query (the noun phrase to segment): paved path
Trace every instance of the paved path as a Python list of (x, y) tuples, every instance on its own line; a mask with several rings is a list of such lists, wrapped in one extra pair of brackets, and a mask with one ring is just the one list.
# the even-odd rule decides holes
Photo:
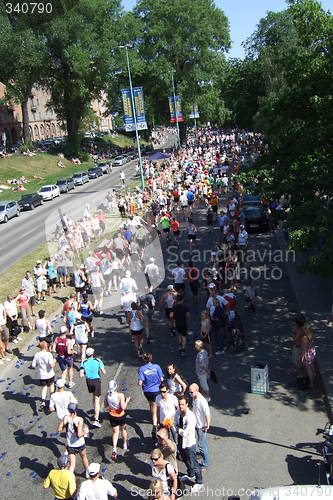
[(12, 219), (6, 224), (0, 224), (0, 273), (4, 271), (22, 257), (28, 254), (38, 246), (46, 241), (49, 241), (46, 228), (55, 228), (55, 219), (59, 217), (59, 208), (64, 213), (70, 213), (73, 217), (82, 216), (83, 212), (83, 206), (86, 202), (93, 206), (102, 202), (107, 191), (111, 188), (120, 187), (120, 171), (123, 168), (126, 173), (126, 184), (130, 184), (135, 178), (135, 168), (136, 162), (134, 159), (123, 167), (114, 167), (112, 173), (91, 181), (83, 186), (77, 186), (74, 190), (62, 195), (54, 200), (46, 202), (43, 206), (37, 208), (33, 211), (22, 212), (21, 217)]
[[(292, 314), (298, 307), (284, 264), (277, 264), (282, 270), (281, 280), (261, 279), (259, 287), (258, 310), (254, 315), (245, 311), (243, 293), (237, 293), (239, 306), (245, 328), (248, 351), (213, 358), (211, 367), (217, 372), (218, 385), (212, 385), (212, 425), (208, 438), (212, 464), (204, 479), (207, 489), (199, 498), (221, 497), (239, 493), (246, 499), (245, 491), (256, 486), (264, 487), (293, 484), (314, 484), (317, 480), (317, 463), (320, 451), (320, 437), (316, 436), (317, 428), (322, 428), (327, 420), (320, 390), (316, 389), (313, 393), (299, 393), (294, 386), (293, 380), (289, 374), (291, 341), (290, 336)], [(1, 374), (0, 388), (1, 394), (0, 418), (2, 422), (2, 429), (0, 454), (7, 452), (4, 458), (0, 458), (0, 477), (3, 497), (10, 500), (23, 497), (37, 499), (52, 498), (51, 492), (43, 492), (42, 481), (62, 450), (63, 437), (53, 437), (56, 427), (55, 414), (49, 416), (37, 413), (40, 392), (35, 373), (27, 368), (37, 348), (33, 347), (20, 353), (21, 368), (11, 367)], [(152, 446), (150, 435), (151, 426), (146, 402), (136, 384), (138, 363), (125, 326), (121, 324), (120, 315), (112, 316), (107, 310), (104, 316), (95, 320), (97, 334), (92, 344), (106, 364), (107, 375), (103, 381), (103, 392), (107, 387), (107, 382), (117, 374), (119, 387), (132, 396), (128, 416), (130, 447), (128, 456), (119, 455), (119, 461), (115, 464), (111, 462), (111, 431), (106, 417), (100, 430), (92, 430), (87, 441), (89, 461), (101, 462), (105, 475), (113, 481), (119, 492), (119, 498), (128, 500), (139, 488), (147, 488), (150, 477), (149, 456)], [(177, 342), (168, 336), (164, 316), (157, 312), (154, 318), (154, 331), (155, 341), (151, 346), (153, 357), (164, 369), (168, 361), (173, 360), (180, 364), (182, 371), (189, 382), (195, 380), (193, 373), (195, 355), (193, 343), (199, 334), (199, 316), (205, 301), (201, 291), (199, 306), (192, 306), (189, 291), (185, 297), (191, 311), (190, 332), (187, 358), (179, 359)], [(271, 392), (266, 396), (250, 395), (250, 368), (254, 361), (266, 361), (270, 369)], [(198, 249), (213, 248), (214, 236), (207, 233), (205, 227), (205, 213), (197, 212), (194, 219), (198, 227)], [(88, 423), (91, 418), (91, 402), (83, 382), (76, 373), (74, 390), (82, 408), (89, 411), (83, 415)], [(270, 235), (251, 236), (250, 245), (253, 250), (277, 249), (275, 238)], [(256, 267), (267, 265), (268, 275), (276, 264), (266, 256), (261, 263), (257, 257)], [(166, 267), (172, 258), (163, 245)], [(187, 240), (182, 238), (181, 249), (187, 248)], [(82, 473), (82, 466), (78, 462), (77, 472)], [(167, 277), (162, 289), (171, 281)]]

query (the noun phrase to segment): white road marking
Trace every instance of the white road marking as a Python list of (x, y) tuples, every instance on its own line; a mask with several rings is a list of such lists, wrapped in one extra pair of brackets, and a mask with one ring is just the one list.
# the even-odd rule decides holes
[(122, 362), (121, 362), (118, 367), (115, 375), (113, 379), (116, 381), (118, 376), (119, 376), (119, 375), (124, 363)]

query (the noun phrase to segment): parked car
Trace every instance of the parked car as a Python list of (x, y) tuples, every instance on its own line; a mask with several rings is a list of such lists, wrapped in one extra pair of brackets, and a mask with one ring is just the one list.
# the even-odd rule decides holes
[(103, 172), (101, 168), (99, 167), (96, 167), (88, 169), (88, 173), (89, 179), (95, 179), (103, 175)]
[(259, 196), (251, 194), (245, 194), (242, 199), (242, 203), (244, 207), (251, 206), (261, 206), (261, 200)]
[(126, 156), (124, 155), (120, 155), (115, 158), (113, 162), (113, 166), (121, 166), (127, 163), (128, 160)]
[(268, 230), (269, 226), (268, 215), (262, 206), (248, 206), (244, 209), (245, 223), (245, 227), (247, 231), (264, 231)]
[(38, 192), (38, 194), (42, 196), (43, 200), (43, 201), (52, 200), (57, 197), (60, 196), (60, 191), (58, 186), (56, 185), (44, 185), (46, 186), (42, 186)]
[(66, 193), (71, 190), (75, 188), (75, 186), (74, 182), (72, 178), (68, 178), (66, 179), (62, 179), (57, 181), (56, 184), (59, 187), (60, 193)]
[(17, 202), (13, 201), (9, 200), (11, 201), (6, 201), (0, 202), (0, 222), (2, 222), (7, 223), (9, 219), (20, 215), (20, 208)]
[(98, 168), (100, 168), (102, 170), (103, 174), (107, 174), (110, 173), (110, 163), (100, 163), (102, 164), (98, 164)]
[(18, 202), (21, 212), (23, 210), (32, 210), (36, 207), (43, 204), (43, 200), (42, 196), (37, 193), (32, 193), (28, 194), (23, 194)]
[(75, 186), (78, 185), (82, 185), (90, 181), (87, 173), (85, 172), (77, 172), (75, 173), (74, 173), (72, 178)]

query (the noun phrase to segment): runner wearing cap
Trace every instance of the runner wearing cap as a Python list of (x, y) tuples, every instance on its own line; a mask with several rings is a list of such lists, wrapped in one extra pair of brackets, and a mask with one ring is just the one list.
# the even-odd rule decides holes
[(144, 271), (149, 289), (150, 293), (157, 286), (160, 274), (159, 269), (155, 262), (155, 258), (150, 256), (149, 260), (149, 264), (147, 264)]
[(69, 414), (68, 410), (68, 406), (71, 402), (77, 404), (78, 401), (70, 391), (65, 391), (65, 379), (59, 378), (56, 382), (55, 386), (56, 386), (57, 391), (52, 394), (50, 398), (49, 409), (50, 412), (56, 412), (58, 420), (61, 421), (65, 416)]
[(51, 352), (48, 351), (48, 346), (46, 341), (41, 341), (39, 345), (40, 348), (40, 352), (36, 353), (34, 357), (32, 362), (31, 367), (34, 368), (38, 367), (40, 382), (42, 388), (40, 411), (44, 410), (46, 403), (47, 389), (49, 388), (51, 395), (54, 391), (54, 378), (55, 374), (54, 369), (56, 362)]
[(58, 468), (56, 469), (52, 469), (45, 480), (43, 485), (45, 489), (49, 488), (51, 486), (53, 490), (55, 496), (54, 497), (55, 500), (68, 500), (72, 499), (74, 494), (76, 490), (76, 481), (74, 473), (72, 471), (68, 470), (70, 461), (68, 455), (63, 455), (58, 458), (57, 462)]
[(62, 372), (61, 376), (66, 382), (67, 374), (69, 378), (68, 387), (70, 388), (74, 387), (75, 383), (73, 381), (73, 349), (75, 340), (67, 337), (67, 327), (63, 325), (60, 329), (60, 335), (54, 340), (52, 351), (57, 353), (57, 359), (61, 372)]
[(123, 441), (123, 448), (126, 452), (128, 450), (127, 439), (127, 432), (125, 418), (126, 420), (126, 415), (125, 411), (131, 398), (129, 396), (125, 398), (124, 394), (117, 391), (117, 384), (113, 379), (109, 383), (108, 391), (104, 399), (104, 408), (106, 408), (109, 414), (109, 418), (112, 429), (112, 439), (113, 449), (111, 457), (112, 461), (116, 461), (117, 455), (117, 444), (119, 436), (119, 426), (121, 430)]
[(97, 427), (101, 427), (101, 423), (99, 421), (100, 406), (101, 384), (101, 380), (100, 373), (105, 374), (106, 373), (103, 362), (99, 359), (94, 357), (94, 349), (90, 347), (86, 349), (86, 353), (87, 359), (81, 363), (80, 372), (80, 378), (86, 377), (86, 381), (88, 392), (93, 394), (94, 418), (93, 426)]
[(77, 497), (77, 500), (108, 500), (108, 495), (114, 498), (118, 498), (118, 494), (116, 488), (113, 487), (112, 483), (104, 478), (100, 473), (100, 464), (96, 463), (91, 463), (88, 468), (88, 475), (89, 479), (83, 482), (80, 487)]
[(88, 430), (84, 425), (82, 417), (77, 416), (77, 404), (71, 402), (68, 406), (68, 415), (65, 416), (59, 424), (58, 428), (58, 432), (62, 432), (65, 427), (66, 431), (66, 445), (70, 461), (69, 470), (74, 473), (76, 462), (76, 455), (79, 454), (86, 473), (86, 477), (89, 477), (88, 470), (88, 461), (86, 451), (85, 436)]

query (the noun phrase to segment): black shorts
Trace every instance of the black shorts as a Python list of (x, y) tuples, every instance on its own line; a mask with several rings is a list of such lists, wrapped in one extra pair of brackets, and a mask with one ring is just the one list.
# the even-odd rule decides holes
[(179, 328), (176, 326), (177, 331), (179, 335), (186, 337), (187, 335), (187, 329), (183, 327), (181, 328)]
[(170, 232), (170, 228), (163, 228), (163, 232), (165, 233), (169, 233)]
[(148, 402), (154, 402), (156, 401), (156, 397), (161, 393), (158, 391), (156, 392), (144, 392), (144, 396), (145, 396)]
[(53, 341), (53, 339), (54, 341), (53, 335), (48, 335), (44, 337), (39, 337), (39, 342), (44, 341), (46, 341), (49, 347), (50, 343), (51, 345)]
[(179, 197), (174, 197), (174, 202), (177, 203), (179, 202)]
[(185, 291), (185, 283), (178, 283), (174, 285), (174, 287), (177, 292), (184, 291)]
[(166, 307), (165, 310), (166, 318), (169, 319), (171, 314), (171, 312), (175, 311), (174, 310), (174, 308), (170, 308)]
[(44, 386), (50, 387), (54, 382), (54, 376), (48, 379), (40, 379), (40, 384), (42, 387), (46, 387)]
[(144, 329), (140, 329), (142, 330), (136, 331), (131, 330), (131, 335), (136, 336), (142, 335), (144, 331)]
[(34, 295), (32, 297), (31, 295), (29, 299), (29, 303), (33, 308), (35, 305), (36, 300)]
[(56, 284), (57, 280), (57, 278), (55, 277), (53, 278), (49, 278), (48, 283), (49, 281), (49, 286), (52, 286)]
[(122, 259), (124, 257), (124, 253), (122, 249), (118, 248), (115, 249), (116, 256), (120, 259)]
[(86, 285), (82, 286), (84, 287), (75, 287), (75, 291), (78, 293), (83, 293), (85, 291), (86, 287)]
[(81, 319), (86, 322), (86, 323), (91, 324), (93, 320), (93, 316), (91, 315), (86, 317), (82, 316), (81, 315)]
[(188, 234), (188, 239), (191, 240), (196, 240), (196, 235), (192, 234)]
[(101, 379), (86, 379), (87, 389), (88, 387), (88, 392), (93, 394), (95, 396), (100, 396), (101, 394)]
[(213, 205), (212, 207), (212, 211), (216, 214), (217, 214), (218, 208), (218, 206), (217, 205)]
[(80, 453), (86, 449), (86, 445), (85, 444), (79, 447), (71, 447), (67, 446), (67, 450), (70, 455), (76, 455)]
[(109, 419), (111, 427), (115, 427), (119, 426), (124, 427), (122, 426), (126, 425), (126, 415), (124, 414), (123, 416), (117, 417), (114, 416), (109, 414)]
[(192, 201), (188, 201), (188, 206), (192, 206), (194, 202), (194, 200)]

